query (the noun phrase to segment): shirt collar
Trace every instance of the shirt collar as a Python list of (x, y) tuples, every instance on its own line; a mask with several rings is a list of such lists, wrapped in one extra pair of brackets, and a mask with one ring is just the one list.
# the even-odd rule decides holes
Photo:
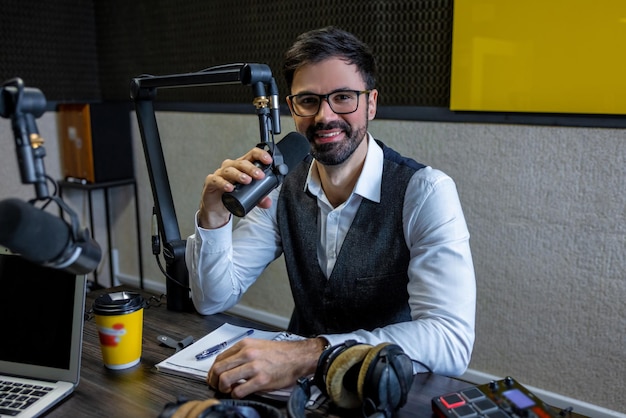
[[(374, 139), (368, 132), (368, 149), (362, 171), (352, 192), (371, 201), (380, 203), (383, 165), (383, 153), (382, 149)], [(322, 193), (322, 189), (316, 162), (314, 161), (310, 166), (305, 185), (303, 190), (308, 190), (314, 195), (319, 197)]]

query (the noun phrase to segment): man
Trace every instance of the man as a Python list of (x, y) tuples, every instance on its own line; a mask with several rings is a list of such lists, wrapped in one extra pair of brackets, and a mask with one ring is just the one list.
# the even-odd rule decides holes
[(397, 343), (415, 361), (415, 371), (424, 371), (420, 363), (440, 374), (459, 375), (466, 370), (474, 343), (475, 281), (469, 245), (469, 236), (454, 182), (442, 172), (406, 159), (374, 139), (367, 131), (368, 121), (375, 117), (377, 106), (375, 61), (367, 46), (347, 32), (331, 27), (302, 34), (286, 54), (284, 70), (290, 94), (287, 99), (297, 130), (309, 139), (312, 158), (292, 170), (281, 187), (275, 190), (233, 228), (230, 214), (221, 203), (222, 194), (233, 190), (233, 183), (247, 183), (264, 175), (252, 162), (271, 163), (271, 155), (256, 147), (237, 160), (227, 160), (205, 180), (195, 234), (188, 239), (186, 259), (190, 273), (192, 298), (199, 313), (210, 314), (231, 308), (271, 261), (284, 254), (295, 306), (288, 330), (307, 337), (304, 341), (277, 342), (247, 338), (219, 355), (207, 378), (210, 385), (238, 399), (254, 392), (289, 387), (300, 377), (313, 373), (323, 348), (352, 339), (374, 345), (383, 342)]

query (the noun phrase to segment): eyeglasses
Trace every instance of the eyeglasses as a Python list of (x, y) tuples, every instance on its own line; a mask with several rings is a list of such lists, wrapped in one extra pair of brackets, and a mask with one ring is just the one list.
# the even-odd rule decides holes
[(305, 93), (287, 96), (291, 102), (293, 111), (297, 116), (304, 117), (310, 117), (316, 115), (319, 111), (322, 100), (326, 100), (335, 114), (347, 114), (354, 113), (358, 108), (360, 94), (369, 94), (371, 90), (365, 90), (361, 91), (355, 90), (338, 90), (324, 95), (309, 93)]

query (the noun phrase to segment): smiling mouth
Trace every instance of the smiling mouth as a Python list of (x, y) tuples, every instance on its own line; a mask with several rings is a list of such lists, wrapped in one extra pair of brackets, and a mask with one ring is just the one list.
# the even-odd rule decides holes
[(317, 141), (322, 143), (331, 142), (335, 140), (338, 137), (343, 134), (343, 130), (337, 130), (339, 131), (327, 132), (317, 132), (315, 133), (315, 137)]
[(308, 127), (306, 134), (307, 137), (311, 143), (324, 144), (328, 144), (338, 142), (351, 135), (351, 130), (349, 125), (340, 121), (332, 121), (328, 123), (317, 123)]

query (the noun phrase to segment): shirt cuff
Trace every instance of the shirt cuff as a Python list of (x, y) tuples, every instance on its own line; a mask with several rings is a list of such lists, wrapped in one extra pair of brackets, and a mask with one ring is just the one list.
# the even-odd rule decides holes
[(226, 243), (230, 244), (232, 241), (232, 225), (233, 221), (231, 215), (229, 222), (223, 226), (215, 229), (207, 229), (203, 228), (198, 225), (198, 211), (194, 217), (195, 229), (195, 238), (197, 243), (204, 244), (202, 246), (203, 250), (211, 249), (209, 252), (219, 252), (223, 250), (223, 248), (216, 248), (216, 244), (222, 243)]

